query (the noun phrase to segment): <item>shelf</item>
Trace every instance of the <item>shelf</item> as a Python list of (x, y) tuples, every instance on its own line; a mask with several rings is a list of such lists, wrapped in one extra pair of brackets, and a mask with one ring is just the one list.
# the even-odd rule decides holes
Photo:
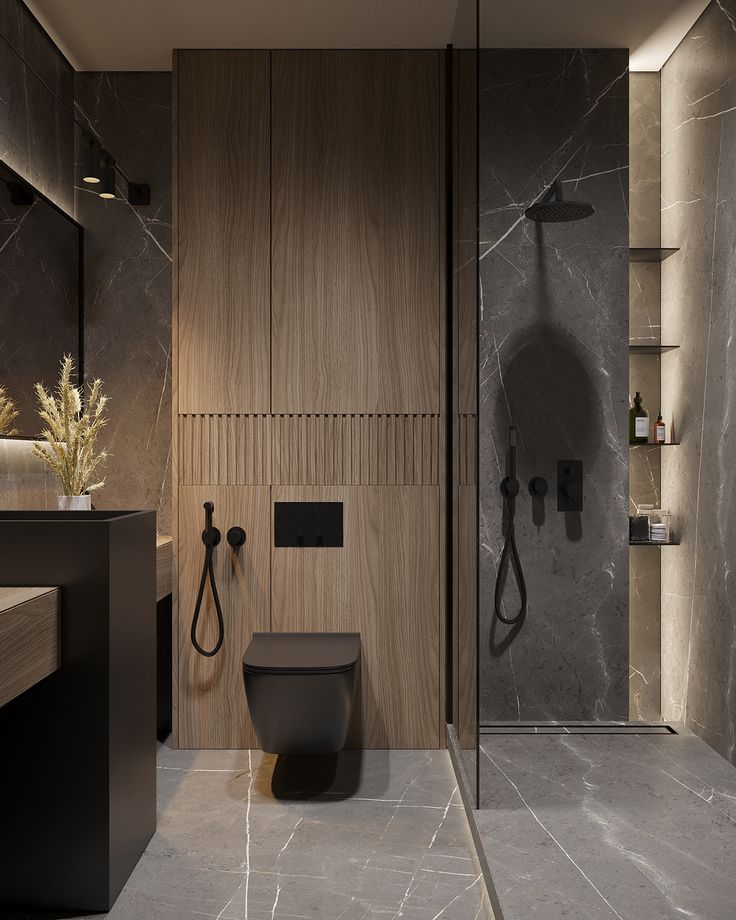
[(678, 252), (680, 248), (629, 248), (629, 262), (661, 262)]
[(679, 348), (679, 345), (663, 345), (659, 344), (647, 345), (639, 345), (629, 344), (629, 351), (631, 354), (648, 355), (656, 355), (665, 353)]
[(675, 546), (680, 545), (679, 540), (659, 541), (633, 541), (629, 540), (629, 546)]
[(634, 442), (636, 443), (629, 442), (629, 447), (660, 447), (675, 446), (679, 446), (681, 442), (667, 442), (663, 443), (659, 442)]

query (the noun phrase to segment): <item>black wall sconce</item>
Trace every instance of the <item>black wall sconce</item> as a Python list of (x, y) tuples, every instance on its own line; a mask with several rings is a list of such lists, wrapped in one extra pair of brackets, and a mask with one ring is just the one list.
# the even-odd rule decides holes
[(94, 187), (102, 199), (113, 199), (117, 197), (116, 190), (116, 174), (120, 175), (123, 180), (127, 185), (127, 199), (129, 204), (136, 206), (146, 206), (150, 204), (150, 185), (131, 181), (122, 171), (110, 153), (102, 147), (97, 138), (89, 135), (84, 131), (85, 146), (82, 158), (82, 181)]
[(81, 132), (84, 148), (82, 154), (82, 182), (91, 186), (90, 191), (97, 190), (100, 197), (113, 200), (116, 196), (116, 172), (127, 185), (127, 202), (135, 206), (146, 206), (150, 204), (150, 186), (146, 183), (132, 182), (116, 163), (114, 158), (103, 148), (99, 137), (85, 124), (80, 123), (75, 114), (74, 109), (61, 99), (11, 42), (0, 32), (0, 38), (7, 46), (10, 52), (21, 61), (23, 65), (39, 82), (46, 90), (60, 108), (71, 118), (72, 122)]

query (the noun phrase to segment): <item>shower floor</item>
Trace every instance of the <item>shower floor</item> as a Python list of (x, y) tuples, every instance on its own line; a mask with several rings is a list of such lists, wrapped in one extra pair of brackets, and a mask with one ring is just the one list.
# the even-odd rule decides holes
[(158, 829), (108, 917), (112, 920), (280, 920), (484, 920), (487, 895), (447, 751), (383, 751), (343, 752), (339, 758), (299, 763), (293, 758), (280, 759), (257, 751), (184, 751), (160, 747), (158, 759)]
[(497, 920), (683, 920), (734, 920), (736, 900), (736, 770), (691, 732), (677, 726), (677, 734), (497, 734), (481, 736), (481, 809), (473, 814), (495, 891)]

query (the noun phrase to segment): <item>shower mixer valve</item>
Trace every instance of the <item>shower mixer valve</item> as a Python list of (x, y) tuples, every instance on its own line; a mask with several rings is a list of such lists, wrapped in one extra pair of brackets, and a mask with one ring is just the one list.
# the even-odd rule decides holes
[(558, 488), (557, 493), (558, 511), (565, 512), (581, 512), (583, 508), (583, 463), (579, 460), (563, 460), (558, 462)]
[(529, 483), (529, 493), (534, 497), (542, 497), (546, 495), (548, 490), (548, 482), (543, 476), (534, 476)]

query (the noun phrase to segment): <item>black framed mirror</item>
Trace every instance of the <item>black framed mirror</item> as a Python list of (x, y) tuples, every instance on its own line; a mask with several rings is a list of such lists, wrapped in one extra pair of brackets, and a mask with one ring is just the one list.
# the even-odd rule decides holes
[(77, 370), (77, 381), (83, 380), (83, 231), (80, 225), (0, 160), (0, 385), (16, 405), (19, 414), (13, 423), (18, 438), (36, 438), (42, 426), (36, 412), (35, 383), (41, 380), (47, 388), (54, 386), (58, 378), (60, 361), (64, 354), (72, 354)]

